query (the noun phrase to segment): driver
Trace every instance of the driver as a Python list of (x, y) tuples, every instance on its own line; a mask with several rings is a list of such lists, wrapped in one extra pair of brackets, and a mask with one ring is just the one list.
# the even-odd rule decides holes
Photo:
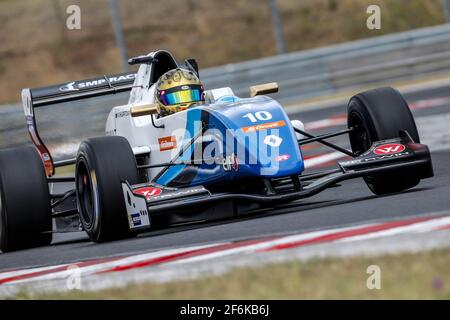
[(204, 89), (202, 84), (196, 74), (192, 71), (180, 68), (176, 68), (167, 72), (160, 77), (156, 85), (155, 96), (155, 101), (159, 104), (161, 117), (184, 110), (194, 105), (203, 104), (204, 102)]

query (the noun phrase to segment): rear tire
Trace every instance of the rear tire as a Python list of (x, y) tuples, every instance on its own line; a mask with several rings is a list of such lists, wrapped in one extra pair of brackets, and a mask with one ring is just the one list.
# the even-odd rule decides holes
[(52, 240), (52, 221), (50, 199), (48, 185), (43, 164), (41, 159), (34, 147), (27, 146), (25, 147), (5, 149), (0, 151), (0, 197), (0, 250), (5, 252), (34, 247), (49, 245)]
[[(390, 87), (384, 87), (360, 93), (351, 98), (348, 105), (348, 127), (357, 129), (349, 134), (350, 142), (353, 152), (359, 155), (363, 153), (369, 149), (373, 142), (383, 140), (391, 139), (400, 137), (402, 131), (407, 131), (416, 144), (420, 142), (420, 139), (414, 119), (406, 101), (398, 91)], [(397, 170), (393, 172), (381, 173), (365, 177), (364, 179), (370, 190), (375, 194), (379, 195), (399, 192), (414, 187), (420, 182), (420, 177), (416, 176), (415, 168)]]
[(129, 143), (124, 137), (116, 136), (108, 136), (89, 139), (85, 141), (80, 145), (77, 157), (76, 172), (76, 184), (77, 202), (82, 225), (92, 241), (99, 242), (109, 241), (129, 237), (135, 235), (129, 231), (129, 226), (121, 183), (123, 179), (132, 184), (136, 184), (140, 181), (135, 157)]

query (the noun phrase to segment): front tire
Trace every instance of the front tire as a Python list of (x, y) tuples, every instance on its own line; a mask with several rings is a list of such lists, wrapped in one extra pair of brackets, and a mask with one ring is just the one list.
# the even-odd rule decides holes
[(5, 252), (48, 245), (52, 242), (52, 221), (50, 199), (48, 185), (42, 160), (34, 147), (28, 146), (23, 147), (0, 150), (0, 250)]
[(99, 242), (109, 241), (129, 237), (135, 235), (129, 231), (128, 222), (121, 183), (124, 179), (131, 184), (139, 183), (139, 176), (135, 157), (129, 143), (124, 137), (116, 136), (109, 136), (88, 139), (80, 145), (77, 157), (76, 170), (76, 184), (77, 202), (80, 214), (80, 219), (84, 229), (92, 241)]
[[(349, 134), (350, 142), (353, 152), (359, 155), (368, 150), (375, 141), (386, 140), (400, 137), (402, 131), (406, 131), (415, 142), (419, 144), (420, 140), (414, 119), (406, 101), (398, 91), (390, 87), (384, 87), (360, 93), (351, 98), (348, 105), (348, 127), (356, 129)], [(420, 181), (420, 177), (417, 177), (415, 168), (397, 170), (393, 172), (381, 173), (368, 176), (364, 178), (367, 185), (373, 193), (379, 195), (399, 192), (416, 186)]]

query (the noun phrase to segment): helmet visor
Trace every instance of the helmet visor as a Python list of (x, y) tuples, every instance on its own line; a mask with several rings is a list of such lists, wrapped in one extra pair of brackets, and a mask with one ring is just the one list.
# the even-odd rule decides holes
[(199, 85), (184, 85), (182, 86), (176, 87), (166, 90), (162, 90), (158, 92), (159, 99), (163, 105), (174, 105), (178, 104), (195, 102), (204, 100), (203, 93), (203, 86)]

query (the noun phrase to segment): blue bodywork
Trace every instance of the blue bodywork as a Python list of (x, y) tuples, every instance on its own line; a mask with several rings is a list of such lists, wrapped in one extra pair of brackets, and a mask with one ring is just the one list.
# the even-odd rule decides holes
[[(222, 162), (204, 163), (200, 165), (178, 165), (169, 167), (156, 179), (156, 183), (173, 187), (216, 184), (232, 180), (254, 177), (274, 178), (295, 175), (299, 175), (304, 169), (304, 164), (300, 148), (294, 131), (288, 117), (279, 103), (267, 96), (258, 96), (253, 98), (243, 99), (231, 97), (217, 101), (213, 104), (192, 107), (186, 110), (187, 122), (185, 141), (189, 141), (189, 138), (194, 137), (203, 129), (203, 142), (190, 145), (180, 156), (177, 160), (210, 159), (216, 157), (225, 158), (226, 166)], [(200, 152), (194, 148), (201, 148)]]

